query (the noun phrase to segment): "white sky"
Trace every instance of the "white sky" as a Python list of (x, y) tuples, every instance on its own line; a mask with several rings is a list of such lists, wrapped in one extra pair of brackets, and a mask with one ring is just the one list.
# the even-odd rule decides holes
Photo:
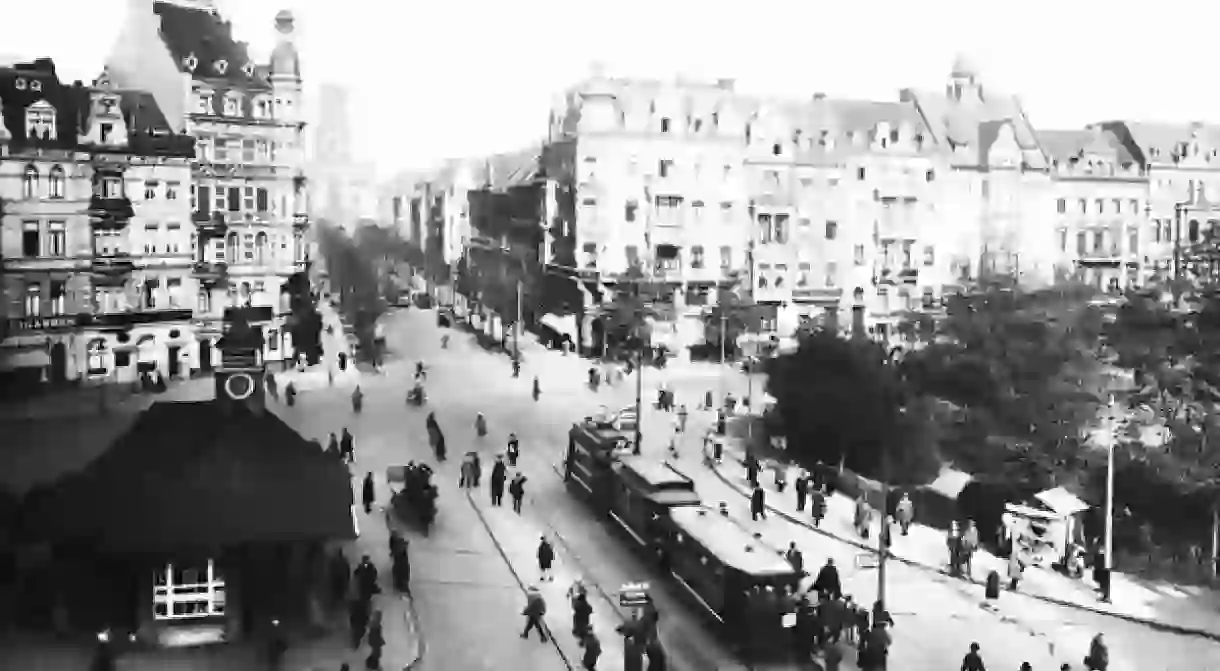
[[(593, 60), (603, 62), (611, 75), (735, 77), (741, 90), (805, 97), (819, 90), (833, 96), (893, 99), (904, 86), (941, 90), (956, 52), (969, 53), (989, 87), (1020, 94), (1037, 128), (1073, 128), (1098, 119), (1188, 120), (1220, 118), (1220, 90), (1211, 70), (1215, 55), (1192, 27), (1220, 24), (1220, 3), (1160, 0), (1153, 5), (1082, 0), (1027, 0), (1021, 3), (971, 0), (749, 0), (742, 2), (695, 0), (439, 0), (220, 0), (221, 11), (262, 60), (274, 42), (273, 15), (286, 6), (296, 13), (307, 89), (321, 81), (341, 82), (351, 90), (355, 155), (375, 162), (382, 177), (404, 168), (427, 167), (446, 157), (478, 155), (515, 148), (543, 136), (553, 96), (580, 78)], [(93, 79), (110, 48), (130, 0), (0, 0), (0, 25), (8, 26), (0, 55), (54, 57), (67, 79)]]

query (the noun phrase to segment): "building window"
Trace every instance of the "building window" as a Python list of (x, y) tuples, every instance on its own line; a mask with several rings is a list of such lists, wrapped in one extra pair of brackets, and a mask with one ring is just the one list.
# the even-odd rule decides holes
[(170, 181), (166, 183), (165, 194), (165, 198), (168, 200), (176, 200), (178, 197), (178, 192), (180, 188), (180, 183), (175, 181)]
[(1076, 247), (1076, 251), (1079, 256), (1084, 256), (1087, 252), (1087, 234), (1082, 231), (1077, 233)]
[(44, 100), (40, 100), (29, 107), (26, 112), (26, 136), (30, 139), (57, 140), (56, 123), (56, 113), (54, 108)]
[(42, 311), (41, 306), (41, 285), (36, 283), (31, 283), (26, 285), (24, 297), (24, 316), (31, 317), (41, 316)]
[(1104, 199), (1096, 199), (1095, 201), (1096, 213), (1099, 214), (1104, 214)]
[(660, 133), (669, 133), (671, 129), (671, 119), (667, 117), (660, 118)]
[(836, 285), (838, 270), (836, 261), (827, 261), (825, 267), (824, 286), (828, 288), (834, 288)]
[(196, 137), (196, 154), (197, 160), (209, 162), (213, 160), (214, 154), (213, 138), (205, 136)]
[(110, 144), (113, 133), (114, 127), (113, 123), (102, 123), (100, 126), (99, 143), (103, 145)]
[(197, 311), (206, 314), (211, 312), (211, 299), (210, 292), (206, 290), (199, 290), (197, 297), (197, 302), (196, 307)]
[(733, 203), (728, 201), (720, 203), (722, 218), (725, 222), (731, 222), (733, 217)]
[(201, 92), (196, 99), (196, 112), (202, 114), (211, 114), (213, 110), (213, 94), (210, 92)]
[(902, 244), (902, 257), (903, 261), (902, 266), (905, 269), (911, 269), (913, 262), (913, 243), (910, 241), (904, 241)]
[(38, 221), (24, 221), (22, 228), (22, 256), (29, 258), (37, 257), (41, 255), (41, 242), (40, 227)]
[(695, 221), (701, 221), (703, 216), (704, 206), (704, 202), (700, 200), (696, 200), (691, 203), (693, 217)]
[(926, 182), (933, 182), (935, 179), (935, 170), (927, 170), (925, 173), (925, 178)]
[(93, 375), (105, 375), (108, 371), (106, 364), (106, 344), (104, 339), (98, 338), (87, 343), (87, 362), (88, 372)]
[(700, 245), (691, 246), (690, 255), (690, 267), (693, 269), (702, 269), (704, 266), (704, 248)]
[(262, 213), (268, 212), (270, 203), (268, 190), (264, 188), (256, 188), (255, 210)]
[(732, 261), (733, 255), (731, 246), (720, 246), (720, 266), (722, 270), (732, 270)]
[(772, 152), (774, 156), (782, 156), (782, 145), (779, 143), (774, 143), (772, 147)]
[(776, 214), (774, 220), (774, 239), (777, 244), (787, 244), (789, 237), (789, 215), (785, 214)]
[(237, 96), (230, 95), (225, 97), (223, 110), (224, 116), (235, 117), (240, 116), (240, 101)]
[(1078, 207), (1081, 214), (1088, 214), (1088, 204), (1086, 199), (1078, 199)]
[(65, 172), (61, 166), (56, 165), (51, 168), (49, 175), (49, 198), (61, 199), (65, 197)]
[(584, 257), (584, 268), (597, 269), (597, 243), (586, 243), (582, 246), (582, 250)]
[(1129, 245), (1128, 253), (1131, 255), (1137, 255), (1139, 252), (1139, 233), (1137, 228), (1131, 228), (1128, 233), (1128, 247)]
[(124, 194), (123, 187), (123, 181), (120, 177), (114, 176), (106, 176), (101, 179), (101, 197), (108, 199), (113, 199), (122, 198)]
[(759, 214), (757, 218), (757, 225), (759, 240), (759, 244), (767, 244), (771, 242), (773, 238), (772, 217), (768, 214)]
[(50, 257), (62, 258), (66, 256), (66, 222), (62, 221), (51, 221), (48, 225), (47, 239), (46, 244), (46, 255)]
[(144, 189), (144, 196), (145, 200), (152, 200), (156, 198), (158, 183), (156, 180), (149, 180), (145, 182)]
[(934, 246), (928, 245), (923, 247), (923, 265), (928, 266), (933, 266), (935, 262), (935, 253)]
[(1103, 231), (1094, 231), (1093, 236), (1093, 253), (1101, 253), (1104, 249), (1105, 237)]
[(672, 170), (674, 161), (670, 160), (660, 160), (658, 164), (658, 177), (665, 178), (669, 176)]
[(35, 199), (38, 195), (39, 173), (36, 167), (32, 165), (27, 165), (24, 170), (22, 186), (22, 194), (24, 199)]
[(154, 573), (153, 614), (155, 620), (180, 620), (222, 616), (226, 613), (226, 586), (223, 577), (216, 568), (213, 560), (209, 559), (205, 566), (169, 565)]
[(168, 278), (166, 281), (166, 291), (168, 302), (170, 308), (179, 308), (182, 300), (181, 294), (182, 288), (181, 289), (182, 280), (179, 278)]
[(638, 202), (635, 200), (629, 200), (625, 202), (624, 213), (625, 222), (635, 222), (638, 208)]
[(856, 244), (853, 249), (853, 261), (855, 266), (863, 266), (865, 263), (865, 246), (862, 244)]
[(1139, 211), (1139, 203), (1138, 199), (1130, 199), (1129, 204), (1130, 212), (1138, 215)]
[(50, 310), (52, 315), (62, 315), (67, 314), (66, 297), (66, 281), (62, 280), (52, 280), (50, 286)]
[(1067, 206), (1066, 199), (1060, 198), (1057, 202), (1057, 212), (1061, 214), (1065, 214), (1067, 210)]
[(867, 173), (865, 167), (858, 167), (856, 172), (858, 181), (865, 181)]
[(243, 199), (243, 211), (250, 212), (256, 211), (255, 206), (256, 206), (255, 187), (246, 186), (243, 191), (244, 198)]
[(231, 212), (241, 212), (241, 187), (229, 187), (227, 190), (227, 209)]
[(241, 158), (244, 163), (252, 163), (256, 161), (257, 156), (256, 145), (255, 141), (251, 139), (242, 140), (242, 156)]
[(639, 267), (640, 263), (638, 247), (634, 245), (627, 245), (624, 250), (624, 254), (627, 268)]
[(837, 222), (833, 221), (827, 221), (825, 224), (825, 240), (835, 240), (837, 237)]
[(267, 235), (261, 231), (255, 238), (255, 262), (259, 265), (265, 265), (267, 254), (268, 242)]

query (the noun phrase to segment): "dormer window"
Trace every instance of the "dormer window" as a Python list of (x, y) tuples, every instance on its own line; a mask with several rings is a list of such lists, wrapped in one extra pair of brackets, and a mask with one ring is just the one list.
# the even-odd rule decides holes
[(112, 115), (115, 113), (115, 109), (117, 102), (115, 98), (105, 97), (100, 99), (99, 103), (100, 113), (107, 115)]
[(15, 81), (15, 88), (18, 90), (25, 90), (27, 87), (27, 82), (25, 78), (19, 77)]
[(36, 92), (42, 92), (42, 82), (38, 80), (32, 80), (30, 83), (30, 90)]
[(193, 73), (198, 66), (198, 60), (194, 53), (191, 53), (183, 59), (182, 63), (186, 70)]
[(243, 68), (243, 73), (248, 77), (253, 77), (255, 72), (255, 66), (253, 62), (247, 62)]
[(226, 73), (228, 66), (228, 61), (222, 59), (215, 62), (214, 67), (216, 73), (222, 75)]
[(196, 112), (202, 114), (211, 114), (213, 110), (213, 93), (208, 91), (202, 91), (204, 92), (199, 92), (196, 101)]
[(57, 136), (56, 131), (56, 113), (54, 107), (43, 99), (31, 105), (26, 112), (26, 135), (28, 139), (55, 140)]

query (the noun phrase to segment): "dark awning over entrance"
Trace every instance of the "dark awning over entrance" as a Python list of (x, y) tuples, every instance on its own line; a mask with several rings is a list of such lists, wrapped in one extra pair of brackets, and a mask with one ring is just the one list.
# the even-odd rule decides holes
[(212, 548), (246, 543), (353, 537), (351, 480), (346, 468), (299, 435), (273, 414), (225, 416), (214, 402), (154, 403), (112, 447), (82, 470), (28, 496), (20, 516), (25, 536), (55, 543), (86, 543), (106, 552), (160, 552), (191, 548)]

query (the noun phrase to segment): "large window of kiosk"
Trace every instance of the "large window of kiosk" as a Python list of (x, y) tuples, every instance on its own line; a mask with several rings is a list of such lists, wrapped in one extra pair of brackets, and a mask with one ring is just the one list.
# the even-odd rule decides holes
[(158, 620), (182, 620), (224, 615), (226, 602), (225, 581), (210, 558), (205, 565), (179, 564), (167, 564), (164, 569), (155, 571), (153, 601), (154, 618)]

